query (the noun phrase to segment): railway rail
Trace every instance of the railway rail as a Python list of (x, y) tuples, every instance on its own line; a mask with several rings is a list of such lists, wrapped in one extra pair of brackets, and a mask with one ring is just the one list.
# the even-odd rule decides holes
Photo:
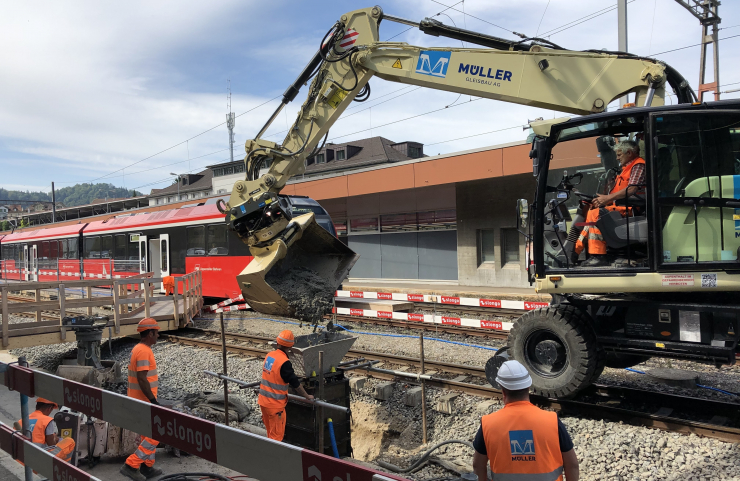
[[(620, 387), (601, 385), (594, 385), (573, 399), (551, 399), (535, 395), (531, 396), (532, 402), (542, 407), (560, 412), (567, 415), (605, 419), (685, 434), (691, 433), (728, 442), (740, 442), (740, 415), (740, 405), (721, 401)], [(440, 376), (426, 382), (427, 386), (445, 390), (453, 390), (476, 396), (491, 398), (502, 398), (502, 392), (488, 385), (447, 379)], [(227, 344), (226, 349), (231, 352), (258, 357), (264, 356), (270, 350), (259, 347), (273, 338), (237, 333), (226, 333)], [(200, 337), (164, 334), (164, 338), (187, 345), (220, 350), (222, 342), (206, 339), (201, 336), (220, 336), (220, 331), (194, 328), (182, 332)], [(425, 367), (440, 373), (463, 374), (483, 383), (485, 377), (484, 368), (480, 367), (425, 359)], [(421, 363), (419, 358), (352, 349), (345, 357), (380, 361), (390, 364), (419, 368)], [(369, 376), (381, 379), (394, 379), (393, 375), (357, 369)], [(404, 382), (413, 382), (405, 378)]]

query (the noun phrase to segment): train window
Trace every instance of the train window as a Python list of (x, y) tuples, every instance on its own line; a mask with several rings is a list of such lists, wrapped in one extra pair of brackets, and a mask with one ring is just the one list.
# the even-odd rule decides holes
[(121, 235), (116, 235), (114, 239), (114, 256), (113, 256), (115, 260), (126, 260), (126, 249), (128, 241), (128, 237), (125, 233)]
[(161, 270), (165, 272), (169, 270), (168, 267), (168, 252), (167, 243), (168, 243), (167, 239), (163, 239), (160, 241), (161, 251)]
[(40, 243), (39, 250), (38, 254), (37, 254), (39, 259), (49, 259), (49, 251), (50, 253), (49, 241), (45, 241)]
[(100, 237), (94, 236), (96, 237), (89, 237), (85, 238), (84, 247), (84, 258), (101, 258), (101, 251)]
[(78, 239), (76, 238), (67, 239), (67, 259), (78, 259), (79, 252)]
[(207, 237), (208, 255), (228, 255), (228, 243), (226, 227), (225, 225), (209, 225), (207, 228)]
[(49, 258), (52, 259), (57, 259), (60, 257), (59, 254), (59, 246), (58, 241), (50, 241)]
[(112, 257), (113, 251), (113, 236), (101, 236), (101, 253), (100, 258), (107, 258)]
[(187, 247), (186, 256), (202, 256), (206, 255), (205, 244), (205, 226), (197, 226), (193, 227), (186, 228), (187, 242)]

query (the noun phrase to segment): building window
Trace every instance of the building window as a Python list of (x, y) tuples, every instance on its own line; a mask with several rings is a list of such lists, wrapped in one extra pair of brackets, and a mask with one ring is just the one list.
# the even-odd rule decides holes
[(456, 229), (456, 209), (450, 209), (448, 210), (422, 212), (418, 213), (418, 226), (419, 230), (452, 230)]
[(478, 261), (478, 265), (489, 264), (493, 264), (495, 261), (495, 229), (482, 229), (477, 231)]
[(223, 169), (219, 168), (217, 169), (213, 169), (213, 176), (215, 177), (222, 176), (223, 174)]
[(418, 230), (417, 213), (406, 213), (408, 214), (403, 214), (381, 215), (381, 232), (395, 232), (414, 231)]
[(240, 173), (245, 171), (245, 168), (243, 163), (241, 163), (234, 166), (234, 173)]
[(408, 157), (415, 158), (420, 158), (422, 155), (422, 149), (419, 147), (415, 147), (409, 146), (408, 149)]
[(224, 168), (224, 175), (230, 175), (234, 173), (234, 168), (232, 167), (226, 167), (228, 168)]
[(345, 160), (345, 151), (343, 150), (337, 150), (336, 153), (336, 159), (339, 160)]
[(519, 234), (516, 228), (501, 229), (502, 259), (502, 264), (505, 265), (510, 262), (515, 263), (519, 262)]
[(321, 153), (322, 154), (318, 154), (315, 156), (315, 160), (316, 164), (321, 164), (326, 163), (325, 156), (325, 154)]
[(176, 198), (175, 196), (171, 196), (168, 198), (168, 202), (170, 203), (175, 202)]
[(374, 233), (378, 232), (378, 217), (369, 217), (371, 218), (350, 219), (350, 234), (369, 233)]
[(219, 189), (217, 192), (217, 194), (223, 194), (227, 193), (227, 189)]

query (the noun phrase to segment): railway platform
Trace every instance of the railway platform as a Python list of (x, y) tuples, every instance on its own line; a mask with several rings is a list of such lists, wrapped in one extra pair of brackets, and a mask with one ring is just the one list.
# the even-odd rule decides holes
[(0, 284), (0, 304), (2, 348), (7, 350), (11, 349), (76, 341), (75, 330), (62, 322), (65, 317), (94, 314), (108, 317), (108, 336), (112, 338), (134, 335), (139, 321), (146, 317), (154, 318), (162, 330), (171, 331), (187, 326), (203, 307), (203, 283), (201, 273), (197, 271), (175, 279), (175, 289), (172, 295), (156, 295), (162, 283), (162, 278), (155, 278), (151, 272), (122, 279), (78, 280), (47, 282), (7, 282)]

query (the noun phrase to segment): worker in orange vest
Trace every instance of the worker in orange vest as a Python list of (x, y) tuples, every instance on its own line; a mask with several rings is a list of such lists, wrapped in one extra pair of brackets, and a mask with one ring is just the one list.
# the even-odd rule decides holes
[[(133, 348), (128, 369), (128, 388), (127, 395), (135, 399), (159, 405), (157, 398), (158, 390), (158, 375), (156, 361), (151, 347), (158, 341), (160, 327), (153, 318), (145, 318), (138, 323), (137, 331), (141, 334), (140, 342)], [(134, 481), (144, 481), (150, 478), (162, 475), (162, 470), (154, 468), (156, 447), (160, 442), (147, 437), (142, 437), (141, 443), (136, 451), (128, 457), (120, 472)]]
[[(54, 409), (59, 409), (59, 406), (55, 403), (40, 397), (36, 400), (36, 410), (29, 415), (29, 428), (31, 432), (31, 438), (32, 442), (59, 458), (66, 462), (70, 462), (75, 449), (75, 441), (71, 438), (59, 438), (56, 424), (54, 420), (50, 415)], [(20, 419), (16, 424), (23, 425)]]
[(585, 226), (581, 232), (575, 246), (575, 253), (580, 254), (585, 248), (587, 242), (590, 258), (579, 266), (584, 267), (601, 267), (609, 265), (607, 257), (607, 246), (600, 230), (595, 224), (598, 220), (609, 212), (616, 210), (620, 212), (623, 217), (632, 213), (632, 207), (614, 205), (614, 201), (624, 199), (637, 193), (643, 192), (646, 180), (645, 171), (645, 160), (640, 157), (640, 150), (638, 144), (631, 140), (626, 140), (619, 143), (615, 149), (621, 168), (620, 174), (616, 177), (615, 184), (608, 195), (597, 195), (591, 202), (591, 209), (587, 212)]
[(529, 388), (532, 383), (531, 377), (523, 365), (517, 361), (513, 360), (503, 363), (497, 374), (496, 381), (501, 387), (503, 394), (504, 408), (482, 417), (481, 426), (474, 440), (473, 469), (479, 480), (487, 480), (487, 466), (489, 462), (494, 479), (533, 479), (553, 481), (563, 481), (563, 473), (568, 481), (577, 481), (579, 477), (579, 464), (570, 436), (555, 412), (543, 411), (529, 402)]
[(315, 398), (306, 392), (296, 375), (286, 353), (294, 345), (294, 336), (291, 330), (283, 330), (276, 339), (277, 349), (267, 354), (263, 363), (262, 376), (258, 399), (258, 403), (261, 409), (263, 422), (269, 438), (279, 441), (283, 440), (286, 422), (285, 408), (288, 401), (288, 385), (310, 402)]

